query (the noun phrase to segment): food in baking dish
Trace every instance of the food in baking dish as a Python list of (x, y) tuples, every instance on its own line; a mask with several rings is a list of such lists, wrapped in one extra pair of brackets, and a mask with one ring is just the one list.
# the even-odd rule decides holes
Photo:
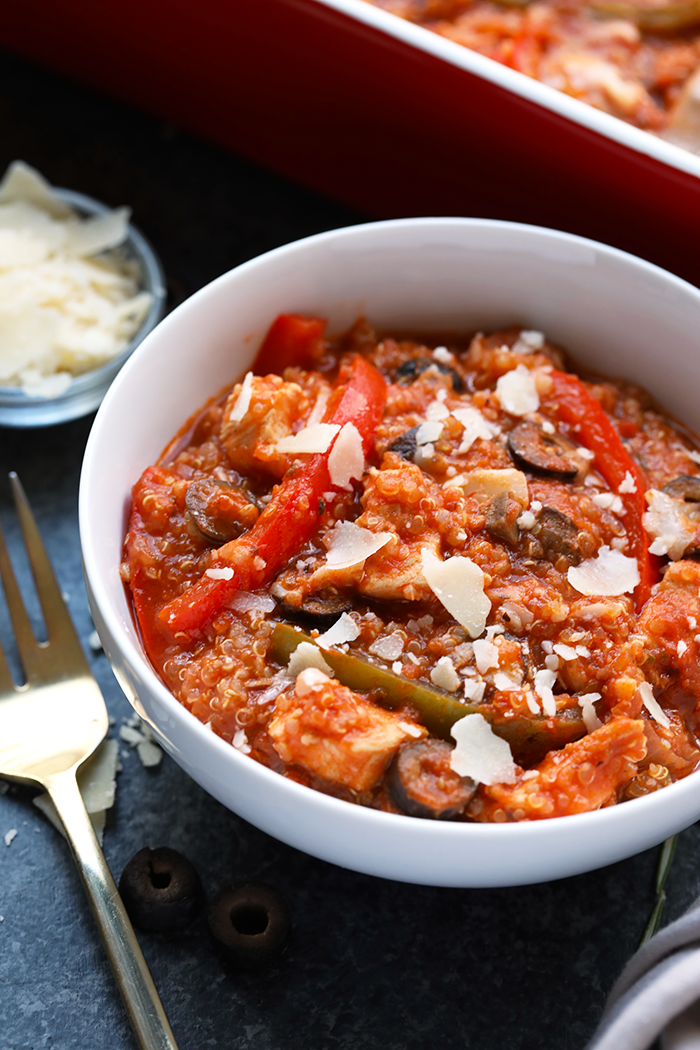
[(694, 74), (700, 63), (700, 2), (694, 0), (502, 0), (368, 0), (378, 6), (639, 127), (658, 132), (688, 131), (689, 121), (700, 132), (693, 90)]
[(631, 383), (578, 377), (541, 332), (514, 328), (468, 339), (378, 334), (362, 319), (338, 340), (325, 339), (323, 320), (283, 314), (272, 325), (249, 374), (198, 412), (136, 484), (122, 567), (145, 649), (165, 684), (197, 718), (243, 753), (292, 779), (346, 800), (397, 813), (436, 819), (506, 822), (576, 814), (649, 794), (694, 771), (700, 759), (696, 735), (700, 622), (700, 455), (690, 437)]

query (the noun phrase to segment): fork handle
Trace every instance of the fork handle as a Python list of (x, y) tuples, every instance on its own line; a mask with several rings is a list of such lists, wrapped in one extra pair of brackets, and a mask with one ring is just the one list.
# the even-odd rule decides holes
[(76, 782), (74, 771), (69, 770), (46, 779), (45, 784), (62, 822), (119, 989), (141, 1050), (177, 1050), (177, 1045), (149, 970), (99, 844)]

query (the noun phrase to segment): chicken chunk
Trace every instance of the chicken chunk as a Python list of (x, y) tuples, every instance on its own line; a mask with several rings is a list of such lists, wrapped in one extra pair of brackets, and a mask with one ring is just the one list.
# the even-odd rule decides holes
[(399, 715), (380, 709), (314, 668), (309, 668), (299, 674), (294, 689), (278, 697), (275, 715), (268, 728), (275, 749), (283, 761), (297, 763), (320, 777), (359, 792), (370, 790), (377, 784), (401, 743), (428, 735), (424, 727), (407, 721)]
[(468, 812), (473, 819), (482, 822), (502, 822), (548, 818), (596, 810), (617, 801), (618, 792), (637, 774), (637, 764), (646, 756), (645, 721), (620, 718), (606, 724), (587, 736), (549, 754), (536, 769), (521, 774), (515, 784), (482, 785)]
[(290, 457), (276, 451), (277, 442), (291, 434), (300, 420), (310, 412), (311, 406), (305, 392), (298, 384), (284, 381), (280, 376), (270, 375), (264, 377), (254, 376), (252, 380), (249, 405), (240, 420), (235, 418), (237, 405), (243, 384), (236, 384), (226, 403), (222, 420), (220, 436), (235, 469), (243, 473), (262, 470), (278, 478), (283, 476), (289, 465)]

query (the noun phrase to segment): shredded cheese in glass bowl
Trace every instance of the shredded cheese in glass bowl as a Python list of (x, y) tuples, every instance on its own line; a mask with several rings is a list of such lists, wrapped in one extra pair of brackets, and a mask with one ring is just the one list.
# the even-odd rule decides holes
[(35, 171), (22, 162), (13, 163), (0, 184), (0, 424), (17, 427), (50, 425), (82, 416), (96, 409), (115, 375), (136, 346), (163, 316), (166, 296), (163, 269), (149, 244), (129, 222), (129, 208), (109, 209), (106, 205), (76, 192), (53, 188)]

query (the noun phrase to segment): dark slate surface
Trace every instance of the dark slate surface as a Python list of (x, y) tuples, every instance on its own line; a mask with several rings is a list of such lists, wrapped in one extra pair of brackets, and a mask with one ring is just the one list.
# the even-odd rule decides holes
[[(138, 935), (182, 1050), (332, 1050), (407, 1050), (428, 1045), (453, 1050), (582, 1050), (600, 1015), (607, 992), (638, 942), (652, 907), (657, 849), (592, 874), (523, 889), (445, 890), (390, 883), (338, 869), (277, 843), (214, 802), (167, 757), (156, 770), (145, 770), (131, 749), (122, 744), (117, 803), (108, 820), (104, 852), (117, 879), (128, 857), (145, 845), (167, 844), (184, 852), (197, 864), (208, 896), (236, 877), (263, 877), (289, 895), (295, 929), (289, 952), (277, 967), (263, 975), (234, 975), (222, 969), (207, 940), (202, 918), (180, 936)], [(83, 191), (114, 204), (131, 203), (135, 220), (161, 253), (174, 299), (182, 298), (224, 270), (262, 251), (308, 233), (362, 220), (347, 210), (195, 140), (5, 56), (0, 57), (0, 169), (17, 156), (35, 165), (55, 183)], [(0, 802), (0, 1050), (131, 1050), (135, 1044), (65, 843), (31, 804), (30, 792), (12, 787)], [(26, 486), (83, 642), (93, 631), (81, 578), (76, 502), (81, 461), (90, 419), (29, 433), (0, 428), (0, 516), (14, 548), (17, 540), (4, 476), (17, 469)], [(668, 886), (667, 921), (679, 915), (700, 891), (700, 832), (696, 826), (682, 834)], [(117, 728), (131, 714), (102, 653), (90, 657)], [(8, 848), (1, 839), (11, 827), (19, 832)], [(7, 624), (0, 604), (0, 633), (7, 644)]]

